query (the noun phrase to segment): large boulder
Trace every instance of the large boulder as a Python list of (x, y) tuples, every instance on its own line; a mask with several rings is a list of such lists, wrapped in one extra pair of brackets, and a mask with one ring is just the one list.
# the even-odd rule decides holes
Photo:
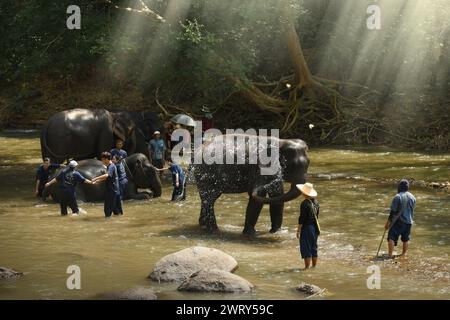
[(23, 274), (23, 273), (7, 268), (3, 267), (0, 267), (0, 279), (11, 279), (18, 278), (24, 275)]
[(227, 271), (215, 269), (211, 269), (207, 270), (201, 270), (192, 274), (185, 280), (181, 284), (177, 289), (181, 291), (204, 292), (236, 293), (246, 293), (251, 292), (254, 286), (249, 282), (243, 278)]
[(231, 256), (217, 249), (197, 246), (195, 246), (167, 255), (157, 262), (153, 270), (149, 276), (152, 280), (159, 281), (183, 281), (196, 271), (208, 269), (216, 269), (231, 272), (237, 268), (238, 264), (236, 260)]
[(115, 292), (105, 293), (98, 296), (98, 298), (102, 299), (113, 300), (157, 300), (157, 297), (154, 292), (153, 289), (149, 288), (141, 287), (137, 287), (121, 292)]

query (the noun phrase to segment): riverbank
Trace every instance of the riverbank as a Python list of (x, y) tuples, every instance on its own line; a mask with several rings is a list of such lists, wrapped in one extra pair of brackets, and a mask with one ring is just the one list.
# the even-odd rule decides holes
[[(185, 103), (173, 103), (171, 96), (164, 96), (153, 89), (147, 90), (127, 82), (113, 82), (105, 76), (81, 74), (75, 79), (57, 79), (47, 76), (40, 76), (30, 79), (26, 83), (11, 85), (0, 90), (0, 129), (40, 129), (50, 116), (60, 111), (75, 108), (105, 108), (111, 110), (119, 110), (138, 111), (147, 110), (159, 113), (168, 120), (171, 114), (186, 113), (198, 119), (201, 117), (201, 100), (191, 100)], [(301, 117), (289, 132), (282, 132), (280, 136), (288, 138), (301, 138), (308, 142), (310, 146), (324, 146), (359, 145), (376, 146), (385, 145), (395, 148), (444, 152), (450, 151), (450, 119), (448, 113), (449, 102), (433, 101), (433, 91), (427, 96), (408, 96), (404, 101), (405, 106), (383, 105), (378, 101), (356, 109), (348, 109), (345, 105), (341, 106), (341, 114), (336, 125), (329, 125), (326, 130), (304, 121)], [(238, 94), (234, 94), (226, 101), (208, 105), (214, 112), (215, 126), (220, 129), (235, 128), (282, 128), (285, 120), (283, 115), (277, 116), (257, 109)]]

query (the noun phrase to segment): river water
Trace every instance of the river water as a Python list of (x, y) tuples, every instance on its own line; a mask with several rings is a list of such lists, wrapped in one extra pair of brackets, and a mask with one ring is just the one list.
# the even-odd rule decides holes
[[(396, 179), (407, 177), (429, 181), (450, 181), (450, 155), (433, 155), (383, 148), (314, 148), (310, 151), (312, 180), (319, 193), (321, 212), (320, 218), (322, 233), (319, 239), (319, 263), (317, 269), (304, 271), (295, 234), (299, 212), (300, 198), (286, 204), (282, 231), (273, 235), (268, 232), (270, 225), (268, 208), (264, 207), (257, 225), (258, 235), (253, 240), (241, 236), (247, 199), (245, 194), (224, 195), (216, 202), (216, 213), (221, 233), (209, 235), (197, 227), (200, 206), (199, 198), (193, 185), (188, 186), (188, 200), (182, 203), (170, 203), (171, 187), (165, 184), (162, 198), (145, 201), (126, 201), (124, 205), (125, 215), (104, 221), (102, 204), (80, 204), (87, 213), (78, 217), (60, 217), (57, 204), (39, 202), (34, 196), (34, 172), (40, 161), (39, 140), (36, 133), (2, 133), (0, 139), (0, 265), (24, 272), (25, 276), (16, 280), (0, 280), (0, 299), (94, 299), (104, 292), (119, 291), (138, 286), (153, 287), (159, 299), (305, 299), (294, 288), (301, 282), (312, 283), (327, 289), (319, 299), (450, 299), (450, 194), (432, 190), (415, 188), (411, 190), (417, 198), (417, 208), (409, 256), (388, 260), (373, 260), (380, 241), (390, 202), (396, 191), (396, 185), (379, 180), (358, 179), (358, 177)], [(146, 278), (155, 263), (165, 255), (195, 245), (217, 248), (235, 257), (240, 265), (236, 273), (254, 284), (256, 289), (250, 294), (203, 294), (178, 292), (176, 284), (158, 284)], [(68, 290), (66, 286), (68, 265), (78, 265), (81, 270), (81, 290)], [(368, 267), (374, 265), (380, 268), (381, 289), (368, 289)], [(319, 179), (316, 174), (334, 174), (336, 178), (325, 175)], [(383, 243), (382, 252), (387, 251)]]

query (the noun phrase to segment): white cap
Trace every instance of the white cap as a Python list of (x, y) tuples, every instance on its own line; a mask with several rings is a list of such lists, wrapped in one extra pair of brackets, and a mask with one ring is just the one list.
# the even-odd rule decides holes
[(69, 163), (69, 167), (74, 168), (78, 166), (78, 164), (75, 160), (71, 160)]
[(160, 131), (156, 131), (155, 130), (154, 135), (159, 134), (160, 134)]

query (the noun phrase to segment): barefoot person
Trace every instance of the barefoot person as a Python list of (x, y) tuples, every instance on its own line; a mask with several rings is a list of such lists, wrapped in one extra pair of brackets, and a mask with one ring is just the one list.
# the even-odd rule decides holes
[(67, 215), (67, 207), (70, 207), (73, 215), (77, 215), (79, 212), (76, 196), (75, 187), (78, 182), (83, 183), (90, 184), (94, 184), (93, 182), (87, 179), (76, 170), (78, 163), (73, 160), (69, 162), (69, 166), (58, 174), (58, 175), (44, 186), (47, 187), (54, 183), (58, 182), (61, 189), (61, 197), (60, 201), (61, 215)]
[(36, 176), (35, 193), (37, 197), (42, 197), (44, 201), (45, 199), (42, 193), (45, 187), (45, 186), (47, 182), (48, 184), (50, 175), (54, 172), (54, 170), (59, 168), (63, 168), (66, 166), (62, 164), (51, 163), (50, 159), (45, 157), (43, 163), (39, 166), (36, 172)]
[(312, 267), (316, 267), (318, 256), (317, 249), (318, 251), (317, 242), (320, 232), (320, 228), (318, 223), (319, 207), (319, 203), (315, 198), (318, 194), (311, 183), (306, 183), (304, 184), (298, 184), (297, 187), (302, 193), (305, 199), (300, 206), (300, 214), (298, 222), (297, 237), (300, 241), (300, 249), (301, 257), (304, 259), (305, 269), (310, 268), (312, 262)]
[(406, 255), (408, 250), (411, 230), (416, 202), (415, 198), (409, 191), (409, 181), (403, 178), (398, 185), (398, 194), (392, 199), (390, 215), (384, 229), (389, 230), (388, 237), (388, 256), (392, 258), (393, 256), (394, 247), (397, 246), (398, 239), (401, 235), (401, 240), (403, 244), (402, 251), (402, 255)]
[(115, 165), (112, 161), (111, 153), (107, 152), (103, 152), (100, 157), (102, 162), (107, 168), (107, 173), (104, 174), (93, 179), (94, 183), (106, 180), (106, 188), (105, 193), (104, 208), (105, 218), (111, 217), (111, 214), (114, 213), (114, 215), (123, 215), (121, 196), (120, 195), (120, 189), (117, 169)]

